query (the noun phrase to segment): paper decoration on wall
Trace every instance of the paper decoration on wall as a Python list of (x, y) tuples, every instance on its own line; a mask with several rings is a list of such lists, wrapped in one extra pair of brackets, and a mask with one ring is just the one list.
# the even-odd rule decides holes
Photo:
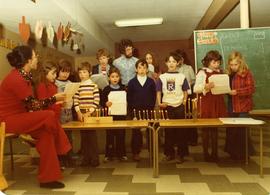
[(6, 48), (11, 50), (17, 46), (17, 45), (13, 40), (7, 39), (0, 39), (0, 47)]
[(57, 33), (57, 37), (58, 41), (62, 40), (63, 36), (63, 25), (61, 23), (61, 21), (58, 27)]
[(4, 27), (0, 22), (0, 39), (3, 39), (4, 37)]
[(43, 25), (42, 21), (40, 20), (39, 19), (36, 23), (35, 28), (35, 35), (36, 39), (41, 39), (44, 26)]
[(43, 47), (47, 47), (47, 40), (48, 40), (46, 27), (44, 27), (43, 30), (42, 34), (41, 41)]
[(48, 39), (52, 44), (53, 42), (54, 34), (54, 30), (52, 25), (50, 20), (48, 23), (47, 30), (47, 35)]
[(22, 16), (22, 23), (19, 23), (19, 32), (22, 39), (24, 43), (28, 43), (27, 42), (30, 36), (30, 25), (28, 24), (26, 24), (25, 20), (25, 16)]
[(58, 47), (58, 41), (56, 32), (54, 32), (53, 46), (57, 49)]
[(64, 29), (64, 31), (63, 36), (64, 34), (63, 40), (66, 42), (69, 40), (71, 32), (70, 30), (71, 26), (71, 25), (68, 21), (68, 23)]

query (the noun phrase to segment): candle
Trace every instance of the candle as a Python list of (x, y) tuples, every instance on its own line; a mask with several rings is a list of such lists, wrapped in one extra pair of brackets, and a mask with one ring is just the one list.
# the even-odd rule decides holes
[(142, 111), (142, 116), (143, 116), (142, 118), (144, 121), (145, 117), (145, 110)]
[(136, 113), (136, 109), (133, 109), (133, 120), (137, 120)]
[(185, 118), (187, 118), (187, 100), (184, 101), (184, 106)]
[(165, 119), (164, 114), (164, 110), (161, 110), (162, 119)]
[(150, 119), (149, 118), (149, 112), (148, 114), (149, 110), (146, 110), (146, 120)]
[(202, 104), (202, 97), (200, 95), (199, 102), (199, 115), (201, 118), (201, 112), (202, 106), (201, 108)]
[(139, 120), (143, 119), (141, 117), (141, 111), (140, 110), (138, 111), (139, 115)]
[(188, 118), (190, 118), (190, 114), (191, 110), (190, 108), (191, 102), (190, 101), (191, 99), (189, 97), (187, 102), (188, 104)]
[(154, 112), (154, 120), (158, 119), (157, 118), (156, 114), (156, 110), (152, 111)]
[(150, 119), (153, 119), (153, 110), (151, 110), (150, 113)]
[(165, 109), (166, 120), (169, 120), (168, 113), (167, 109), (166, 111)]

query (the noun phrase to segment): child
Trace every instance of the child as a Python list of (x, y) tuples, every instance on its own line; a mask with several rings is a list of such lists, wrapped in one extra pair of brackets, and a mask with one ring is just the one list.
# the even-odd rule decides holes
[[(104, 162), (106, 162), (110, 160), (112, 160), (114, 154), (116, 154), (117, 158), (121, 161), (126, 161), (127, 159), (125, 148), (125, 129), (117, 129), (115, 130), (107, 130), (106, 133), (106, 140), (105, 157)], [(103, 89), (101, 99), (101, 104), (103, 108), (110, 107), (112, 106), (112, 102), (108, 101), (108, 95), (109, 95), (111, 91), (125, 91), (125, 87), (124, 86), (120, 84), (120, 72), (117, 68), (113, 67), (111, 67), (109, 73), (109, 75), (110, 85), (109, 85)], [(117, 115), (113, 116), (113, 120), (125, 120), (127, 116), (120, 116), (122, 115), (116, 116)]]
[[(38, 84), (36, 90), (38, 100), (39, 99), (44, 99), (52, 96), (56, 94), (58, 90), (55, 81), (57, 75), (57, 71), (58, 69), (57, 65), (50, 61), (47, 61), (41, 65), (38, 70)], [(61, 104), (54, 104), (47, 108), (50, 110), (53, 110), (58, 121), (60, 119), (61, 109)], [(68, 155), (70, 152), (66, 155), (59, 155), (58, 157), (60, 161), (61, 167), (61, 169), (65, 169), (65, 168), (68, 164)], [(68, 139), (71, 140), (69, 134), (66, 135), (70, 138)]]
[[(168, 113), (168, 117), (171, 119), (179, 119), (184, 118), (184, 105), (186, 101), (187, 97), (187, 91), (189, 87), (188, 83), (185, 77), (182, 73), (177, 72), (177, 67), (179, 64), (181, 59), (176, 53), (172, 52), (166, 59), (166, 64), (168, 68), (168, 72), (161, 74), (159, 79), (157, 83), (157, 98), (158, 104), (161, 109), (166, 109)], [(175, 155), (174, 146), (176, 143), (177, 149), (176, 163), (184, 163), (184, 156), (188, 154), (188, 147), (186, 138), (187, 130), (185, 129), (165, 129), (165, 143), (164, 154), (167, 156), (162, 160), (169, 161), (175, 159)], [(163, 96), (161, 101), (161, 92)]]
[[(226, 116), (226, 109), (224, 99), (224, 94), (218, 95), (212, 95), (211, 90), (214, 86), (213, 82), (208, 82), (208, 78), (212, 75), (218, 74), (222, 74), (222, 70), (220, 69), (220, 65), (222, 61), (222, 57), (217, 50), (210, 50), (206, 55), (202, 61), (204, 67), (197, 73), (196, 77), (196, 81), (194, 87), (194, 93), (201, 93), (201, 118), (215, 118), (222, 117)], [(202, 131), (202, 138), (204, 155), (205, 161), (212, 161), (216, 162), (218, 159), (218, 135), (217, 128), (203, 128)], [(208, 151), (209, 143), (209, 135), (211, 142), (212, 147), (211, 156)]]
[(149, 52), (145, 54), (145, 59), (148, 65), (148, 76), (156, 81), (157, 80), (159, 75), (158, 72), (159, 71), (157, 65), (155, 61), (154, 55), (151, 53)]
[[(192, 90), (195, 80), (195, 74), (193, 69), (191, 65), (189, 65), (185, 64), (185, 61), (188, 61), (187, 56), (185, 51), (180, 49), (177, 49), (175, 52), (178, 54), (181, 59), (179, 64), (177, 68), (179, 72), (184, 74), (189, 84), (190, 88), (188, 91), (188, 98), (192, 99), (194, 96), (192, 92)], [(189, 128), (187, 137), (188, 141), (189, 144), (193, 146), (196, 145), (197, 145), (198, 134), (197, 133), (197, 128)], [(191, 101), (186, 103), (186, 109), (191, 109), (190, 112), (192, 112), (192, 105)]]
[[(235, 117), (247, 117), (249, 111), (252, 110), (253, 104), (252, 99), (252, 95), (255, 91), (254, 78), (245, 61), (244, 58), (240, 52), (234, 51), (229, 56), (227, 68), (227, 71), (230, 77), (231, 85), (232, 90), (230, 94), (228, 103), (230, 116)], [(232, 159), (236, 160), (245, 161), (245, 147), (246, 128), (227, 128), (226, 135), (226, 145), (225, 149), (230, 155)], [(251, 153), (255, 151), (249, 138), (249, 154), (253, 154)]]
[[(147, 76), (148, 66), (147, 62), (143, 59), (141, 59), (137, 61), (135, 65), (137, 74), (134, 78), (129, 81), (128, 85), (127, 96), (129, 115), (132, 119), (134, 117), (134, 113), (133, 111), (135, 108), (136, 112), (136, 113), (145, 111), (149, 113), (148, 115), (150, 116), (150, 110), (153, 110), (155, 105), (156, 99), (156, 89), (154, 80), (148, 77)], [(140, 130), (141, 129), (135, 129), (133, 130), (132, 131), (132, 136), (131, 145), (133, 156), (133, 160), (137, 161), (141, 160), (139, 154), (141, 150), (142, 146), (142, 134)]]
[[(65, 88), (68, 83), (70, 83), (69, 77), (72, 70), (72, 66), (70, 62), (66, 60), (60, 60), (58, 65), (59, 73), (58, 71), (58, 76), (55, 83), (58, 89), (58, 92), (64, 92)], [(62, 124), (73, 120), (71, 106), (72, 108), (72, 102), (68, 103), (66, 103), (70, 105), (65, 105), (65, 107), (62, 107), (61, 112), (60, 120)]]
[[(51, 61), (47, 61), (41, 65), (38, 70), (38, 74), (36, 92), (38, 100), (39, 99), (45, 99), (50, 97), (56, 94), (57, 92), (57, 85), (56, 87), (55, 82), (57, 71), (57, 65)], [(56, 118), (59, 120), (60, 116), (61, 106), (61, 104), (54, 104), (47, 108), (50, 110), (53, 110), (55, 113)]]
[(110, 68), (110, 66), (109, 61), (111, 57), (109, 52), (107, 51), (109, 50), (107, 50), (103, 48), (104, 49), (99, 49), (96, 54), (96, 59), (98, 60), (99, 64), (97, 64), (97, 65), (93, 67), (92, 74), (101, 74), (101, 73), (107, 76), (109, 72)]
[[(90, 116), (96, 112), (94, 111), (98, 108), (100, 99), (99, 96), (99, 91), (97, 85), (90, 80), (91, 70), (91, 64), (87, 62), (83, 62), (78, 68), (78, 73), (81, 80), (81, 84), (78, 90), (74, 96), (74, 105), (79, 121), (83, 121), (84, 116), (86, 115)], [(99, 166), (98, 148), (96, 131), (94, 130), (87, 131), (83, 130), (85, 131), (81, 131), (81, 148), (83, 157), (82, 166), (86, 166), (90, 165), (94, 167)]]

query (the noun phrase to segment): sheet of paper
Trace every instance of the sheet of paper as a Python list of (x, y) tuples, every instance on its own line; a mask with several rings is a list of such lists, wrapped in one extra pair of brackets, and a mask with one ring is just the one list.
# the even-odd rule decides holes
[(230, 92), (231, 90), (229, 82), (229, 76), (226, 74), (214, 74), (216, 75), (211, 75), (208, 80), (209, 82), (213, 82), (214, 84), (214, 88), (211, 89), (212, 94), (216, 95), (221, 94), (225, 94)]
[(222, 122), (224, 124), (244, 124), (249, 125), (264, 124), (265, 122), (261, 120), (256, 120), (252, 118), (219, 118)]
[(71, 108), (73, 103), (73, 97), (78, 90), (80, 85), (80, 82), (75, 82), (77, 83), (68, 83), (65, 87), (64, 93), (66, 93), (66, 98), (65, 102), (66, 102), (64, 105), (65, 108)]
[(112, 106), (110, 108), (109, 106), (109, 111), (110, 115), (126, 115), (127, 113), (127, 108), (126, 91), (111, 91), (108, 96), (108, 101), (112, 102)]
[(101, 73), (102, 74), (95, 74), (91, 76), (91, 80), (96, 84), (97, 84), (99, 89), (103, 90), (107, 85), (109, 85), (108, 79), (107, 75), (105, 75)]

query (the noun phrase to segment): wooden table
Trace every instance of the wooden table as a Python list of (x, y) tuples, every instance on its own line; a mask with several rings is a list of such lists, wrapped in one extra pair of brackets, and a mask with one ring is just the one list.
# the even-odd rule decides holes
[[(198, 120), (190, 119), (179, 119), (171, 120), (159, 121), (159, 125), (154, 132), (153, 139), (153, 144), (154, 142), (153, 149), (153, 177), (158, 177), (159, 175), (159, 150), (158, 137), (160, 128), (193, 128), (214, 127), (260, 127), (260, 176), (263, 177), (263, 136), (262, 125), (254, 124), (225, 124), (220, 120), (217, 118), (213, 118), (215, 119), (196, 119)], [(246, 161), (247, 163), (248, 151), (247, 141), (248, 139), (248, 134), (246, 131)]]
[(257, 110), (252, 110), (248, 113), (252, 116), (258, 116), (270, 118), (270, 109), (259, 109)]
[(151, 152), (153, 151), (152, 147), (154, 144), (152, 138), (154, 134), (155, 129), (150, 125), (149, 121), (145, 120), (120, 120), (118, 121), (114, 121), (106, 123), (102, 123), (97, 121), (97, 123), (85, 123), (77, 121), (73, 121), (63, 124), (62, 123), (62, 128), (66, 130), (100, 130), (104, 129), (108, 130), (113, 129), (130, 129), (143, 128), (147, 128), (150, 130), (149, 141), (150, 142), (149, 147), (150, 165), (152, 166), (153, 153)]
[(94, 123), (85, 123), (77, 121), (73, 121), (63, 124), (62, 123), (62, 128), (66, 130), (76, 130), (74, 129), (83, 130), (89, 130), (106, 129), (110, 129), (137, 128), (149, 128), (148, 121), (144, 120), (137, 120), (139, 121), (131, 120), (124, 120), (122, 121), (114, 121), (106, 123), (98, 123), (100, 122)]

